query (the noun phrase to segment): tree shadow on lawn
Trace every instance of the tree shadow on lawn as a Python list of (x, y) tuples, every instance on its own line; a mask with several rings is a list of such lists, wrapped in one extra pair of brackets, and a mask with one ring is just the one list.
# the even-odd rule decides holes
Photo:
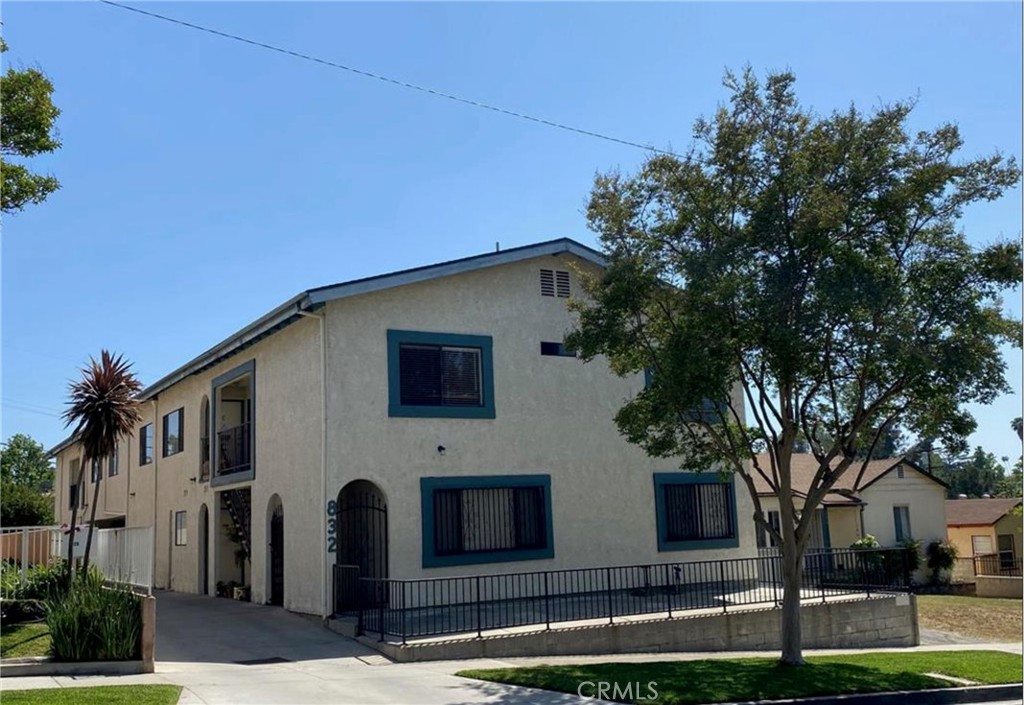
[[(519, 670), (505, 669), (471, 672), (473, 676), (512, 684), (576, 694), (581, 683), (619, 683), (620, 690), (632, 682), (632, 694), (616, 700), (620, 702), (658, 702), (664, 705), (805, 697), (811, 696), (941, 688), (949, 685), (934, 678), (907, 672), (887, 672), (864, 666), (830, 663), (809, 663), (803, 666), (782, 666), (772, 659), (738, 659), (667, 662), (648, 664), (636, 663), (590, 664), (575, 666), (539, 667)], [(650, 682), (659, 695), (657, 700), (646, 699)], [(587, 685), (582, 694), (594, 696), (594, 686)], [(515, 699), (506, 699), (500, 697), (499, 702), (519, 702)], [(607, 696), (615, 699), (610, 689)]]
[(12, 658), (28, 656), (42, 656), (48, 654), (50, 645), (50, 635), (45, 623), (19, 623), (15, 624), (4, 624), (0, 629), (0, 658)]

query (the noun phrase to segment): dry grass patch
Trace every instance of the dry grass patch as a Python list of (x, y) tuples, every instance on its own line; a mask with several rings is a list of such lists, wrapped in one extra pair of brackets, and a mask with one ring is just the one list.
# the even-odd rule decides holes
[(1022, 616), (1022, 600), (939, 595), (918, 595), (919, 623), (922, 628), (952, 632), (968, 637), (997, 642), (1020, 642), (1024, 623)]

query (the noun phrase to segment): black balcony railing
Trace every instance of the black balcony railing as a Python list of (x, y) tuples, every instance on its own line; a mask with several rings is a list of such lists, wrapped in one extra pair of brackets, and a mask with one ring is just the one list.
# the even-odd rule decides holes
[(1004, 551), (1002, 552), (974, 556), (975, 576), (982, 576), (1022, 577), (1022, 559), (1015, 556), (1013, 551)]
[[(408, 638), (470, 633), (520, 626), (586, 620), (659, 613), (672, 615), (698, 609), (726, 611), (751, 605), (779, 604), (783, 593), (781, 557), (774, 556), (734, 559), (407, 580), (360, 578), (352, 573), (354, 566), (334, 565), (335, 612), (358, 616), (358, 631), (405, 642)], [(904, 549), (857, 550), (843, 549), (808, 554), (804, 559), (801, 580), (802, 599), (824, 600), (832, 596), (909, 591), (911, 586), (910, 563)]]
[(251, 431), (249, 422), (238, 426), (221, 430), (217, 434), (218, 461), (217, 466), (217, 474), (221, 475), (247, 471), (251, 468)]

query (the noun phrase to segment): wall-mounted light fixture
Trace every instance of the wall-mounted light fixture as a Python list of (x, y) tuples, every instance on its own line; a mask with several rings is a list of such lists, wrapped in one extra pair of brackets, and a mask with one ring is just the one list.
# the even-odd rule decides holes
[(438, 445), (437, 447), (437, 451), (440, 455), (444, 456), (446, 452), (446, 448), (442, 445)]

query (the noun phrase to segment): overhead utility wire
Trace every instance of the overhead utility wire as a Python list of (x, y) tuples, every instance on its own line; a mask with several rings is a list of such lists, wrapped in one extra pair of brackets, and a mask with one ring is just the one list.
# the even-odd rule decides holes
[(631, 141), (553, 121), (451, 94), (386, 76), (240, 36), (116, 2), (112, 0), (98, 0), (104, 4), (149, 17), (282, 54), (323, 65), (412, 90), (451, 100), (463, 104), (551, 127), (651, 152), (678, 157), (676, 153)]

